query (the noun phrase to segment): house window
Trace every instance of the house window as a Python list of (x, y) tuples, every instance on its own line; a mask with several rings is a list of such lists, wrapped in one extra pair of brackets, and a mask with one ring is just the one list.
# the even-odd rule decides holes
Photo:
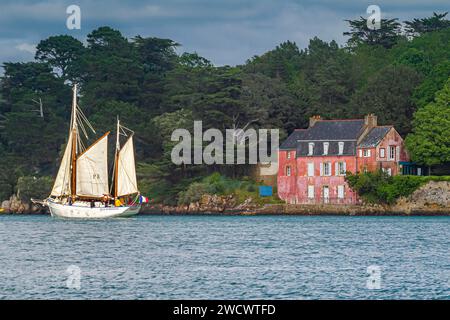
[(323, 189), (323, 197), (324, 203), (329, 203), (330, 194), (329, 189), (329, 187), (328, 186), (324, 186)]
[(329, 142), (324, 142), (323, 145), (323, 153), (324, 155), (328, 155), (329, 146)]
[(370, 157), (371, 155), (371, 150), (369, 149), (364, 149), (363, 152), (364, 157)]
[(380, 148), (379, 153), (380, 158), (385, 158), (385, 148)]
[(320, 175), (325, 176), (331, 176), (331, 163), (329, 162), (326, 162), (322, 163), (322, 174)]
[(309, 150), (308, 148), (308, 155), (313, 155), (314, 149), (314, 143), (309, 143), (308, 146)]
[(337, 162), (336, 164), (335, 171), (335, 175), (338, 176), (342, 176), (346, 174), (346, 163), (344, 162)]
[(344, 146), (344, 142), (339, 142), (339, 155), (342, 155), (343, 154)]
[(396, 150), (395, 146), (390, 146), (389, 149), (389, 160), (395, 160), (395, 154)]
[(291, 176), (291, 168), (292, 167), (288, 166), (286, 168), (286, 176)]
[(309, 185), (308, 188), (308, 198), (310, 199), (314, 199), (315, 192), (315, 188), (314, 185)]
[(289, 150), (287, 153), (287, 159), (291, 159), (291, 153)]
[(339, 200), (340, 199), (344, 199), (344, 192), (345, 190), (344, 185), (338, 185), (337, 190)]
[(307, 167), (308, 175), (309, 176), (311, 177), (314, 176), (314, 163), (308, 163)]
[(361, 158), (363, 156), (362, 151), (363, 150), (359, 149), (359, 157)]

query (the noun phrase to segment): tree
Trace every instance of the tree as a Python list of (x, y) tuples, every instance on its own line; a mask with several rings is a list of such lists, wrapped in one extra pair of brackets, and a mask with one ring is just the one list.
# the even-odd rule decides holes
[[(70, 115), (69, 111), (71, 94), (69, 88), (65, 86), (62, 79), (55, 76), (47, 63), (5, 63), (5, 74), (0, 89), (2, 95), (4, 99), (0, 105), (0, 111), (2, 115), (2, 127), (0, 133), (0, 138), (5, 147), (5, 151), (21, 159), (19, 162), (27, 167), (33, 173), (40, 172), (53, 173), (54, 165), (60, 146), (64, 141)], [(34, 101), (41, 99), (44, 117), (41, 117), (40, 112), (36, 112), (39, 107)]]
[(359, 20), (344, 20), (349, 23), (350, 27), (350, 31), (342, 33), (346, 36), (351, 36), (347, 43), (351, 47), (355, 47), (362, 43), (365, 43), (371, 45), (380, 45), (386, 48), (390, 48), (396, 44), (400, 37), (401, 31), (401, 25), (397, 20), (397, 18), (391, 19), (381, 19), (381, 24), (379, 29), (369, 29), (367, 25), (367, 20), (361, 16)]
[(382, 69), (368, 80), (368, 84), (352, 98), (351, 107), (357, 116), (361, 117), (369, 113), (377, 114), (379, 123), (389, 125), (394, 125), (396, 129), (401, 135), (405, 135), (410, 132), (411, 128), (410, 120), (417, 108), (411, 98), (412, 94), (417, 86), (420, 82), (421, 78), (419, 74), (411, 68), (404, 66), (389, 66)]
[(420, 19), (416, 18), (411, 21), (404, 21), (405, 25), (405, 30), (409, 36), (419, 36), (431, 32), (440, 30), (445, 29), (450, 27), (450, 21), (446, 17), (449, 12), (442, 13), (440, 14), (433, 11), (433, 15), (430, 17)]
[(413, 161), (425, 165), (432, 166), (450, 162), (450, 77), (441, 91), (436, 93), (435, 101), (420, 109), (414, 114), (413, 127), (413, 132), (406, 138), (406, 145)]
[(299, 58), (302, 54), (295, 43), (290, 41), (286, 41), (277, 46), (275, 49), (268, 52), (259, 57), (257, 55), (248, 61), (244, 69), (249, 72), (259, 72), (272, 78), (280, 78), (287, 82), (298, 70), (298, 66)]
[(140, 90), (139, 86), (143, 77), (143, 69), (138, 60), (137, 52), (132, 44), (117, 30), (107, 27), (100, 27), (90, 33), (87, 37), (88, 49), (82, 60), (83, 81), (82, 85), (83, 93), (83, 97), (80, 102), (84, 107), (85, 112), (89, 115), (97, 105), (104, 103), (111, 100), (120, 101), (134, 104), (138, 102)]
[(53, 36), (41, 41), (37, 46), (37, 49), (35, 57), (36, 60), (47, 63), (52, 67), (57, 69), (57, 74), (61, 76), (65, 80), (76, 80), (79, 78), (79, 74), (78, 64), (85, 51), (83, 44), (79, 40), (67, 35), (61, 35), (59, 36)]

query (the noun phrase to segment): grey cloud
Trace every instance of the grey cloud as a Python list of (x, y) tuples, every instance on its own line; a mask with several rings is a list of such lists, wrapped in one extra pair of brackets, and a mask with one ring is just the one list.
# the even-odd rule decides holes
[[(11, 61), (25, 61), (33, 58), (31, 47), (26, 47), (55, 34), (70, 34), (84, 41), (87, 33), (100, 26), (107, 25), (119, 29), (128, 37), (138, 35), (170, 38), (182, 44), (182, 50), (195, 51), (219, 65), (228, 64), (232, 65), (244, 63), (247, 59), (271, 49), (281, 42), (287, 40), (296, 41), (299, 47), (306, 47), (310, 38), (316, 36), (327, 41), (335, 40), (342, 45), (346, 39), (341, 34), (348, 28), (343, 20), (365, 15), (365, 10), (369, 4), (379, 4), (385, 17), (399, 17), (401, 21), (414, 17), (429, 16), (434, 11), (449, 11), (449, 0), (433, 0), (429, 1), (415, 0), (404, 1), (400, 0), (359, 1), (341, 0), (172, 0), (93, 1), (89, 0), (48, 0), (44, 1), (4, 0), (0, 2), (0, 62)], [(82, 9), (82, 31), (70, 31), (65, 28), (67, 6), (77, 3)]]

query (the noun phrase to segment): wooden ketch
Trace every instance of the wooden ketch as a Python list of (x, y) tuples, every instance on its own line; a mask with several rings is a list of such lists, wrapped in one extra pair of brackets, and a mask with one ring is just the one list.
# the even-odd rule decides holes
[[(138, 202), (140, 195), (137, 185), (134, 158), (133, 135), (128, 136), (126, 132), (133, 132), (117, 123), (117, 137), (113, 175), (114, 187), (114, 195), (111, 194), (108, 181), (108, 132), (88, 147), (84, 147), (82, 136), (88, 138), (88, 131), (96, 132), (77, 104), (77, 86), (74, 84), (73, 93), (71, 121), (68, 140), (65, 150), (51, 194), (43, 203), (49, 207), (52, 216), (68, 218), (94, 218), (127, 217), (138, 214), (141, 206)], [(126, 196), (132, 197), (135, 201), (131, 201), (129, 205), (118, 204), (117, 199)], [(120, 146), (120, 133), (128, 137), (122, 148)]]

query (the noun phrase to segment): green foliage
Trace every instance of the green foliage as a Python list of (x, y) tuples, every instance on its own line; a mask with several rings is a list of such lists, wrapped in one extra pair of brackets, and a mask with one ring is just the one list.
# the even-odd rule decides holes
[(409, 132), (411, 128), (410, 120), (412, 117), (416, 108), (411, 98), (412, 94), (419, 83), (421, 78), (419, 74), (411, 68), (404, 66), (387, 66), (381, 70), (368, 80), (368, 84), (353, 97), (352, 106), (360, 114), (364, 114), (373, 113), (378, 115), (378, 120), (384, 124), (393, 124), (398, 132), (403, 135)]
[(18, 179), (16, 188), (17, 190), (16, 192), (20, 197), (23, 201), (28, 201), (32, 198), (40, 199), (44, 199), (48, 197), (51, 191), (53, 184), (53, 177), (46, 176), (42, 177), (27, 176), (23, 176)]
[(414, 116), (413, 125), (413, 132), (406, 138), (406, 144), (410, 153), (412, 160), (425, 165), (431, 166), (450, 162), (450, 77), (443, 89), (436, 94), (435, 102), (431, 103), (417, 111)]
[(200, 181), (194, 182), (189, 185), (186, 190), (179, 193), (179, 205), (188, 204), (199, 201), (204, 194), (215, 195), (233, 195), (239, 204), (251, 198), (253, 203), (259, 204), (280, 203), (284, 203), (275, 196), (267, 197), (259, 197), (259, 193), (258, 184), (246, 177), (239, 180), (226, 177), (216, 172), (204, 178)]
[(390, 48), (396, 44), (400, 37), (401, 29), (401, 24), (397, 20), (399, 19), (381, 19), (380, 28), (372, 30), (368, 28), (367, 23), (367, 19), (361, 17), (357, 20), (346, 20), (349, 24), (350, 28), (350, 32), (344, 32), (344, 35), (351, 37), (348, 41), (349, 46), (357, 46), (363, 43), (371, 45), (380, 45), (386, 48)]
[(399, 175), (391, 177), (381, 171), (377, 171), (375, 172), (371, 172), (355, 174), (348, 173), (345, 178), (351, 189), (355, 191), (368, 203), (383, 204), (393, 204), (401, 197), (406, 197), (410, 195), (421, 186), (430, 181), (450, 181), (450, 176), (440, 176), (436, 177), (432, 176), (407, 176)]
[(450, 21), (445, 18), (447, 16), (448, 12), (438, 14), (440, 13), (433, 12), (433, 15), (430, 17), (420, 19), (416, 18), (411, 21), (405, 21), (406, 29), (405, 27), (407, 33), (412, 36), (416, 36), (431, 32), (442, 30), (450, 27)]
[(63, 79), (68, 80), (74, 80), (78, 79), (80, 75), (76, 72), (80, 71), (75, 67), (83, 55), (85, 51), (83, 44), (79, 40), (67, 35), (61, 35), (59, 36), (53, 36), (40, 42), (37, 46), (36, 51), (35, 59), (41, 62), (44, 62), (57, 69), (57, 73), (60, 74)]

